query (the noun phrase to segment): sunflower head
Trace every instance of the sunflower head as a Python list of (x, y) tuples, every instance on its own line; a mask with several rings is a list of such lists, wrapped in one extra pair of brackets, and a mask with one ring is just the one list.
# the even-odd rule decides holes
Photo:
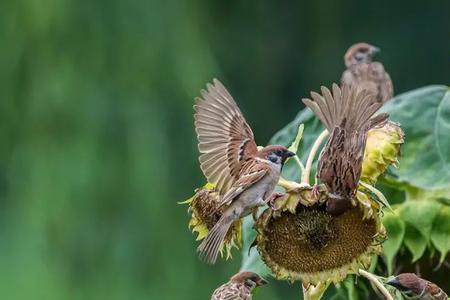
[[(197, 232), (197, 236), (196, 240), (201, 240), (205, 238), (211, 228), (215, 225), (222, 215), (223, 212), (226, 207), (219, 208), (219, 195), (215, 189), (213, 184), (208, 183), (204, 187), (196, 189), (194, 196), (182, 203), (190, 205), (188, 211), (190, 215), (189, 226), (192, 230), (192, 232)], [(242, 221), (238, 220), (231, 226), (221, 247), (221, 254), (223, 255), (225, 250), (227, 260), (231, 255), (231, 249), (234, 247), (239, 248), (242, 244)]]
[(384, 230), (380, 221), (379, 214), (376, 210), (376, 206), (370, 206), (372, 212), (368, 213), (367, 203), (358, 202), (357, 206), (338, 216), (333, 216), (327, 213), (323, 204), (318, 201), (314, 204), (312, 199), (305, 199), (297, 202), (294, 211), (291, 205), (287, 205), (275, 211), (270, 208), (265, 211), (258, 220), (256, 226), (259, 232), (257, 237), (258, 249), (263, 260), (278, 279), (300, 280), (305, 284), (312, 284), (316, 285), (321, 282), (341, 282), (349, 273), (356, 273), (359, 268), (367, 268), (370, 263), (372, 254), (379, 254), (381, 250), (380, 242), (384, 239)]
[(397, 159), (400, 154), (400, 148), (404, 141), (404, 134), (399, 125), (393, 122), (387, 122), (385, 125), (371, 129), (368, 133), (364, 156), (363, 164), (362, 168), (361, 179), (367, 183), (374, 184), (379, 176), (385, 172), (389, 165), (398, 163)]

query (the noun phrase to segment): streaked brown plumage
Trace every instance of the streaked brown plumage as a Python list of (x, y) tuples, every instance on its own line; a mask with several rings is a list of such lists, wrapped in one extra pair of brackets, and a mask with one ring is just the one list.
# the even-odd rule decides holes
[(201, 169), (209, 182), (215, 184), (221, 198), (220, 207), (226, 205), (227, 207), (219, 220), (210, 231), (198, 248), (201, 257), (209, 263), (215, 263), (222, 243), (231, 225), (235, 221), (251, 213), (253, 209), (266, 204), (279, 179), (280, 173), (285, 160), (294, 154), (282, 146), (272, 145), (258, 150), (254, 140), (253, 133), (232, 97), (222, 84), (216, 78), (212, 84), (207, 84), (207, 91), (201, 90), (202, 98), (196, 98), (195, 113), (195, 124), (198, 140), (198, 147), (201, 154), (199, 158)]
[(352, 206), (353, 200), (359, 181), (367, 136), (367, 132), (372, 128), (386, 121), (389, 116), (385, 113), (372, 117), (374, 113), (384, 104), (378, 100), (366, 90), (361, 90), (355, 86), (343, 86), (342, 90), (334, 83), (331, 91), (325, 87), (321, 87), (322, 95), (311, 91), (311, 99), (303, 99), (304, 103), (317, 115), (331, 135), (319, 157), (317, 174), (321, 182), (328, 187), (327, 211), (334, 215), (339, 215)]
[(390, 76), (385, 70), (383, 65), (379, 62), (373, 62), (372, 59), (375, 53), (379, 52), (379, 49), (366, 43), (357, 43), (350, 47), (345, 54), (344, 59), (347, 70), (342, 73), (341, 84), (352, 85), (356, 85), (363, 89), (366, 89), (371, 92), (374, 93), (379, 101), (384, 102), (392, 98), (393, 94), (393, 85)]
[(252, 272), (241, 272), (231, 277), (230, 281), (224, 284), (215, 290), (212, 295), (211, 300), (252, 300), (252, 290), (256, 287), (267, 284), (267, 281), (262, 278), (257, 274)]
[(433, 300), (447, 300), (448, 298), (447, 294), (438, 286), (435, 284), (419, 277), (413, 273), (402, 273), (387, 282), (387, 284), (391, 285), (397, 289), (408, 299)]

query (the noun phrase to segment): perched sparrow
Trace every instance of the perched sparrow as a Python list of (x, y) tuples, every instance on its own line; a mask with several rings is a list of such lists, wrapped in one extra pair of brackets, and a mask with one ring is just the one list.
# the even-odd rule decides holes
[(252, 272), (241, 272), (231, 277), (230, 281), (217, 288), (212, 295), (211, 300), (252, 300), (252, 290), (256, 287), (267, 284), (267, 281), (262, 278), (257, 274)]
[(212, 84), (207, 84), (207, 91), (201, 90), (202, 98), (196, 98), (195, 113), (195, 124), (198, 140), (198, 147), (201, 154), (199, 158), (201, 168), (208, 181), (214, 184), (220, 196), (220, 207), (227, 206), (220, 219), (213, 227), (198, 248), (200, 255), (209, 263), (215, 263), (222, 242), (233, 222), (251, 213), (253, 209), (265, 204), (271, 195), (279, 179), (281, 170), (287, 158), (296, 155), (283, 146), (271, 145), (258, 150), (254, 138), (253, 133), (232, 97), (222, 84), (216, 78)]
[(373, 114), (383, 105), (372, 94), (355, 86), (344, 85), (342, 90), (334, 83), (332, 89), (333, 94), (325, 87), (321, 87), (322, 95), (312, 92), (311, 96), (313, 100), (303, 99), (304, 103), (317, 115), (330, 134), (328, 141), (321, 153), (318, 163), (318, 177), (327, 187), (329, 193), (326, 203), (326, 211), (333, 215), (339, 215), (351, 207), (357, 188), (361, 172), (367, 133), (370, 129), (386, 121), (388, 114), (384, 113), (372, 118)]
[(448, 298), (447, 294), (440, 288), (435, 284), (419, 277), (413, 273), (404, 273), (400, 274), (386, 283), (398, 289), (407, 299), (436, 300), (447, 300)]
[(342, 84), (352, 85), (356, 85), (364, 89), (366, 89), (375, 94), (378, 101), (384, 102), (392, 98), (393, 94), (393, 85), (390, 76), (385, 70), (382, 64), (378, 62), (372, 62), (372, 59), (375, 53), (379, 52), (379, 49), (366, 43), (357, 43), (349, 48), (345, 54), (344, 59), (347, 70), (343, 72), (341, 80)]

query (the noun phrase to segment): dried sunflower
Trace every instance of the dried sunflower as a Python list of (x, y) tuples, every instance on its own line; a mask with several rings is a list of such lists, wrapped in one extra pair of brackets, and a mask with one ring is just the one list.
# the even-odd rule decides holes
[[(208, 183), (203, 187), (195, 190), (194, 196), (181, 203), (190, 205), (188, 211), (191, 216), (189, 222), (189, 228), (192, 228), (192, 232), (197, 232), (197, 241), (204, 239), (210, 230), (217, 222), (220, 218), (225, 208), (217, 209), (219, 202), (219, 195), (215, 190), (213, 184)], [(240, 248), (242, 245), (242, 220), (237, 220), (231, 227), (220, 249), (221, 255), (223, 256), (225, 250), (226, 258), (227, 259), (231, 257), (231, 250), (233, 247)]]
[[(360, 203), (355, 207), (338, 216), (332, 216), (326, 212), (323, 205), (310, 199), (298, 200), (294, 213), (292, 210), (292, 203), (278, 210), (267, 209), (258, 220), (256, 226), (259, 232), (257, 237), (258, 249), (263, 260), (278, 279), (301, 280), (305, 284), (312, 284), (316, 285), (321, 282), (341, 282), (349, 273), (356, 273), (360, 267), (367, 268), (373, 254), (381, 254), (381, 248), (380, 244), (384, 239), (385, 233), (378, 213), (367, 214), (367, 203)], [(376, 206), (371, 206), (370, 209), (376, 209)], [(310, 203), (309, 207), (302, 203)]]
[(388, 122), (382, 126), (371, 129), (368, 133), (364, 156), (361, 177), (362, 180), (373, 185), (377, 180), (379, 176), (385, 172), (389, 165), (398, 163), (397, 158), (400, 153), (400, 148), (404, 141), (404, 134), (398, 123)]

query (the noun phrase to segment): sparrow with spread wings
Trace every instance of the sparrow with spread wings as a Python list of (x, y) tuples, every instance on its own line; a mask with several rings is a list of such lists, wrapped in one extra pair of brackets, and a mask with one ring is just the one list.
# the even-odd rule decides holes
[(229, 281), (218, 288), (214, 291), (212, 295), (211, 300), (252, 300), (252, 292), (254, 288), (267, 284), (267, 281), (254, 272), (241, 272), (231, 277)]
[(345, 54), (344, 59), (347, 69), (342, 73), (341, 83), (344, 85), (355, 85), (363, 89), (365, 89), (376, 95), (376, 99), (381, 102), (384, 102), (392, 98), (393, 94), (393, 85), (389, 74), (385, 70), (383, 64), (373, 61), (373, 57), (380, 49), (367, 43), (357, 43), (350, 47)]
[(325, 126), (330, 134), (328, 141), (324, 147), (319, 158), (317, 175), (321, 182), (325, 184), (328, 190), (328, 197), (326, 203), (326, 211), (333, 215), (339, 215), (352, 207), (360, 178), (368, 130), (384, 123), (389, 115), (385, 113), (372, 117), (382, 105), (383, 102), (378, 101), (375, 95), (354, 85), (343, 85), (342, 90), (334, 83), (331, 91), (325, 87), (321, 87), (322, 95), (311, 91), (311, 99), (303, 99), (304, 104), (312, 110)]
[(248, 215), (256, 208), (265, 204), (274, 196), (273, 192), (279, 179), (282, 168), (286, 159), (294, 155), (286, 147), (277, 145), (270, 145), (258, 150), (252, 131), (232, 97), (226, 89), (218, 80), (214, 79), (212, 84), (207, 84), (207, 90), (201, 90), (201, 97), (196, 98), (195, 111), (195, 125), (198, 141), (200, 167), (208, 181), (214, 184), (220, 196), (220, 207), (226, 207), (220, 219), (213, 227), (198, 248), (201, 257), (210, 264), (214, 264), (217, 258), (220, 247), (231, 225), (238, 219)]

